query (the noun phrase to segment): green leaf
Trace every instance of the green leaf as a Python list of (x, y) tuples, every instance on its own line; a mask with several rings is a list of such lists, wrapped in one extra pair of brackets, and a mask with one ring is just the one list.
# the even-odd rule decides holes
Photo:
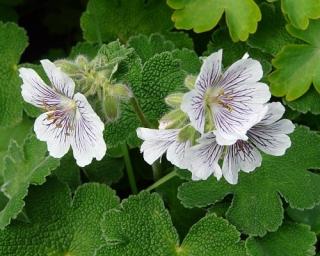
[(74, 59), (79, 55), (83, 55), (87, 57), (91, 60), (92, 59), (96, 56), (99, 49), (99, 47), (97, 44), (93, 44), (88, 42), (79, 42), (74, 46), (73, 46), (70, 53), (69, 58)]
[(108, 155), (106, 155), (101, 161), (97, 161), (95, 160), (89, 165), (84, 168), (83, 169), (86, 175), (89, 179), (91, 181), (93, 181), (110, 185), (117, 182), (122, 178), (123, 174), (124, 167), (124, 163), (123, 159), (119, 158), (113, 158)]
[(164, 0), (147, 0), (149, 1), (139, 0), (122, 1), (114, 0), (89, 0), (86, 11), (83, 14), (81, 18), (81, 27), (83, 31), (83, 36), (87, 41), (101, 43), (113, 40), (118, 38), (122, 41), (127, 41), (130, 36), (141, 33), (144, 34), (150, 34), (156, 32), (167, 31), (172, 28), (172, 23), (170, 19), (170, 10), (166, 5)]
[(293, 110), (306, 114), (307, 112), (311, 112), (311, 113), (316, 115), (320, 114), (320, 94), (312, 87), (311, 87), (308, 92), (299, 98), (293, 101), (288, 101), (284, 100), (285, 104), (287, 105)]
[(225, 12), (226, 20), (228, 26), (230, 35), (233, 41), (247, 41), (249, 34), (253, 33), (256, 31), (258, 23), (261, 19), (261, 14), (258, 5), (252, 0), (167, 0), (168, 5), (176, 11), (172, 14), (172, 19), (175, 23), (175, 27), (178, 29), (192, 29), (198, 33), (208, 31), (216, 26)]
[(103, 243), (102, 233), (99, 224), (103, 215), (106, 211), (115, 207), (119, 204), (119, 200), (111, 189), (104, 185), (89, 183), (78, 188), (73, 198), (67, 186), (60, 183), (55, 180), (51, 179), (45, 185), (38, 187), (32, 187), (26, 202), (26, 211), (31, 223), (14, 222), (3, 231), (0, 232), (0, 255), (28, 256), (59, 255), (69, 256), (73, 255), (82, 256), (94, 256), (95, 252)]
[(164, 36), (160, 34), (151, 34), (149, 37), (141, 34), (136, 36), (131, 37), (128, 41), (128, 46), (129, 46), (135, 49), (136, 53), (138, 54), (142, 61), (142, 63), (146, 63), (145, 62), (156, 54), (159, 53), (166, 51), (172, 51), (175, 47), (174, 43), (170, 41), (166, 40)]
[[(29, 119), (24, 117), (23, 121), (14, 126), (8, 127), (0, 127), (0, 135), (1, 133), (0, 140), (0, 176), (2, 180), (3, 175), (4, 163), (3, 159), (6, 154), (11, 140), (15, 140), (18, 144), (22, 144), (25, 139), (27, 136), (31, 131), (31, 127), (33, 126), (33, 122)], [(1, 181), (0, 184), (2, 184)]]
[(288, 32), (293, 36), (304, 41), (305, 44), (286, 45), (277, 55), (272, 63), (276, 69), (269, 77), (271, 84), (271, 91), (273, 95), (279, 97), (286, 96), (286, 100), (291, 101), (297, 99), (308, 91), (312, 83), (320, 94), (320, 44), (318, 39), (320, 35), (320, 20), (310, 22), (308, 29), (303, 31), (294, 28), (293, 26), (289, 25), (287, 27)]
[(108, 211), (102, 223), (102, 228), (106, 242), (104, 247), (98, 251), (97, 256), (107, 255), (122, 256), (128, 255), (133, 256), (147, 256), (152, 255), (156, 256), (195, 255), (199, 256), (206, 255), (245, 255), (244, 245), (240, 240), (240, 233), (226, 221), (213, 215), (210, 215), (202, 219), (193, 226), (180, 246), (177, 233), (172, 225), (170, 217), (164, 206), (162, 201), (158, 194), (150, 194), (142, 191), (139, 195), (130, 197), (122, 202), (121, 207)]
[(81, 183), (80, 176), (80, 170), (78, 165), (77, 165), (72, 153), (73, 152), (69, 152), (61, 159), (60, 160), (60, 166), (52, 172), (57, 178), (58, 180), (67, 184), (73, 192)]
[(249, 256), (266, 256), (270, 255), (275, 256), (311, 256), (315, 254), (315, 247), (314, 245), (317, 239), (314, 233), (310, 231), (310, 227), (301, 224), (287, 223), (282, 226), (277, 231), (273, 233), (269, 233), (262, 238), (249, 238), (246, 242), (246, 246)]
[[(304, 30), (308, 28), (309, 23), (309, 19), (316, 19), (320, 18), (320, 2), (317, 0), (302, 0), (304, 1), (296, 0), (282, 0), (281, 5), (283, 13), (287, 15), (292, 25), (299, 29), (303, 29)], [(269, 0), (267, 1), (271, 1), (273, 0)]]
[(28, 39), (25, 30), (12, 23), (4, 23), (0, 22), (0, 78), (1, 76), (0, 85), (0, 126), (10, 126), (16, 124), (22, 120), (22, 109), (23, 111), (22, 99), (20, 89), (21, 81), (18, 75), (17, 65), (23, 52), (28, 44)]
[(233, 185), (227, 184), (224, 180), (218, 182), (213, 176), (206, 181), (190, 182), (184, 183), (179, 189), (178, 196), (182, 202), (187, 207), (203, 207), (214, 203), (221, 200), (229, 194), (233, 194), (233, 198), (232, 203), (226, 214), (227, 219), (240, 230), (247, 234), (263, 236), (267, 231), (276, 231), (281, 224), (283, 217), (283, 209), (280, 194), (292, 208), (310, 208), (320, 202), (320, 176), (306, 170), (310, 168), (316, 169), (320, 167), (320, 136), (304, 127), (297, 127), (295, 131), (291, 136), (292, 146), (287, 151), (285, 155), (280, 157), (276, 157), (265, 155), (263, 158), (262, 166), (249, 174), (241, 172), (238, 185)]
[(181, 68), (189, 74), (197, 75), (199, 72), (201, 66), (201, 62), (199, 58), (195, 52), (193, 50), (185, 49), (179, 50), (181, 49), (177, 49), (171, 52), (174, 58), (180, 60), (180, 62)]
[[(119, 79), (130, 86), (138, 100), (148, 120), (157, 126), (157, 121), (168, 109), (163, 99), (169, 94), (182, 88), (184, 79), (185, 73), (180, 66), (179, 60), (174, 59), (173, 55), (169, 52), (164, 52), (155, 55), (147, 61), (145, 63), (142, 68), (140, 60), (136, 58), (131, 58), (128, 68), (128, 73), (123, 77)], [(121, 110), (121, 116), (117, 121), (106, 126), (106, 135), (105, 135), (107, 143), (111, 147), (129, 140), (130, 142), (136, 138), (136, 128), (141, 126), (140, 122), (137, 118), (131, 107), (128, 103), (123, 103)]]
[(162, 34), (166, 39), (172, 41), (176, 47), (176, 48), (180, 49), (185, 48), (193, 50), (194, 46), (192, 38), (189, 37), (188, 34), (182, 31), (174, 31), (166, 32), (168, 31), (163, 31)]
[(225, 29), (221, 29), (216, 31), (212, 34), (212, 38), (207, 47), (206, 55), (210, 55), (213, 52), (223, 49), (223, 64), (226, 68), (236, 61), (242, 58), (245, 53), (249, 53), (251, 57), (259, 61), (263, 67), (264, 75), (265, 76), (272, 70), (271, 59), (272, 56), (270, 54), (262, 52), (260, 49), (254, 49), (250, 47), (245, 43), (241, 42), (235, 43), (230, 40)]
[(259, 49), (274, 56), (286, 45), (289, 44), (296, 43), (297, 39), (292, 37), (285, 29), (286, 22), (282, 14), (279, 6), (277, 5), (262, 3), (260, 7), (262, 14), (263, 19), (259, 24), (257, 32), (248, 39), (248, 43), (251, 47)]
[(311, 226), (312, 231), (313, 231), (317, 234), (319, 234), (320, 232), (320, 205), (316, 205), (315, 207), (311, 209), (307, 209), (303, 210), (295, 209), (289, 207), (287, 210), (287, 213), (288, 215), (293, 221), (306, 224), (310, 226)]
[(3, 183), (1, 190), (8, 200), (6, 205), (0, 212), (0, 229), (4, 229), (4, 227), (10, 223), (11, 219), (15, 218), (22, 209), (24, 205), (23, 199), (27, 194), (30, 184), (39, 185), (45, 182), (46, 176), (59, 165), (59, 160), (53, 158), (47, 155), (47, 148), (45, 143), (39, 141), (33, 136), (29, 136), (21, 147), (16, 141), (11, 141), (6, 155), (4, 158)]

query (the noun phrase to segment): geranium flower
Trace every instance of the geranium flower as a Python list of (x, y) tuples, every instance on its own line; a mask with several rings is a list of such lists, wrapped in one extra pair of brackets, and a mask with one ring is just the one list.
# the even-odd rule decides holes
[[(191, 148), (189, 152), (188, 157), (192, 163), (189, 169), (192, 173), (192, 180), (206, 179), (212, 174), (219, 179), (223, 175), (228, 182), (232, 184), (236, 184), (238, 179), (238, 174), (240, 170), (247, 172), (251, 172), (261, 165), (262, 159), (259, 149), (265, 153), (276, 156), (280, 156), (284, 154), (286, 150), (292, 145), (288, 134), (294, 131), (294, 126), (290, 120), (286, 119), (279, 120), (283, 115), (285, 110), (281, 103), (271, 103), (267, 105), (268, 110), (263, 118), (247, 132), (248, 141), (238, 140), (235, 144), (228, 146), (222, 146), (217, 143), (215, 134), (211, 132), (203, 135), (198, 141), (199, 144)], [(219, 165), (218, 160), (223, 157), (222, 170)]]
[[(229, 145), (234, 144), (238, 139), (247, 140), (246, 134), (249, 128), (260, 119), (263, 114), (263, 104), (267, 102), (271, 96), (267, 85), (258, 81), (262, 78), (263, 74), (261, 65), (258, 61), (248, 58), (247, 54), (240, 60), (231, 65), (223, 74), (222, 72), (222, 50), (212, 54), (204, 60), (200, 73), (196, 80), (194, 89), (185, 94), (180, 108), (189, 116), (191, 123), (201, 134), (213, 131), (219, 145)], [(207, 126), (213, 128), (205, 129)]]
[(23, 80), (22, 89), (22, 95), (25, 101), (46, 111), (37, 118), (34, 125), (34, 130), (36, 135), (39, 140), (47, 142), (49, 154), (53, 157), (60, 158), (66, 154), (71, 146), (73, 151), (73, 154), (79, 166), (84, 166), (90, 164), (93, 158), (101, 160), (106, 152), (106, 145), (103, 136), (104, 125), (98, 116), (91, 107), (84, 95), (80, 93), (74, 94), (75, 85), (72, 79), (64, 73), (51, 62), (48, 60), (42, 60), (41, 63), (52, 85), (48, 86), (33, 69), (27, 68), (19, 68), (20, 76)]
[(186, 156), (186, 152), (190, 149), (191, 145), (191, 140), (185, 139), (180, 138), (181, 129), (173, 129), (161, 130), (145, 128), (138, 128), (137, 133), (138, 137), (144, 141), (141, 146), (140, 150), (143, 155), (144, 159), (147, 163), (151, 165), (158, 159), (166, 152), (167, 159), (173, 164), (183, 169), (187, 169), (189, 166), (189, 162)]

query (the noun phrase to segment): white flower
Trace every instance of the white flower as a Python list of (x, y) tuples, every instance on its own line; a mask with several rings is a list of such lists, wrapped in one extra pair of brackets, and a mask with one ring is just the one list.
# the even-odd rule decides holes
[(187, 169), (189, 166), (189, 162), (186, 157), (186, 153), (191, 146), (191, 140), (182, 140), (179, 138), (179, 134), (181, 131), (181, 129), (173, 129), (161, 130), (145, 128), (138, 128), (137, 133), (138, 137), (144, 141), (141, 146), (140, 150), (143, 155), (144, 159), (147, 163), (151, 165), (158, 159), (166, 152), (167, 159), (173, 164), (183, 169)]
[(51, 86), (46, 85), (37, 73), (33, 69), (23, 68), (19, 68), (20, 76), (23, 80), (22, 89), (22, 95), (25, 101), (46, 111), (37, 118), (34, 125), (34, 130), (38, 139), (47, 142), (48, 150), (50, 155), (56, 158), (60, 158), (67, 153), (71, 145), (73, 150), (73, 154), (79, 166), (84, 166), (90, 164), (93, 158), (101, 160), (106, 152), (106, 145), (103, 136), (104, 125), (92, 108), (85, 97), (80, 93), (74, 94), (75, 85), (72, 79), (64, 73), (51, 62), (48, 60), (42, 60), (41, 63), (51, 83)]
[[(246, 132), (259, 120), (263, 114), (263, 104), (267, 102), (271, 96), (267, 85), (258, 81), (262, 78), (263, 74), (262, 68), (259, 62), (250, 58), (246, 55), (240, 60), (231, 65), (223, 74), (222, 72), (222, 50), (212, 54), (205, 59), (195, 83), (195, 88), (191, 91), (185, 94), (180, 108), (189, 116), (191, 123), (201, 134), (206, 133), (212, 130), (216, 136), (217, 144), (224, 145), (229, 145), (233, 144), (239, 139), (247, 140)], [(209, 131), (205, 129), (206, 125), (211, 122), (213, 126)]]
[[(251, 172), (261, 165), (262, 158), (259, 150), (271, 155), (280, 156), (284, 154), (286, 150), (292, 145), (288, 134), (294, 131), (294, 126), (290, 120), (285, 119), (279, 120), (283, 115), (285, 110), (281, 103), (271, 103), (267, 105), (268, 111), (262, 119), (247, 132), (248, 141), (238, 140), (235, 144), (228, 146), (222, 146), (217, 144), (216, 137), (212, 132), (205, 134), (198, 140), (199, 144), (191, 148), (188, 154), (188, 157), (192, 163), (189, 169), (192, 173), (192, 180), (207, 179), (212, 173), (219, 179), (223, 175), (228, 182), (232, 184), (236, 184), (238, 179), (238, 173), (241, 169), (245, 172)], [(219, 158), (223, 158), (222, 170), (218, 164)]]

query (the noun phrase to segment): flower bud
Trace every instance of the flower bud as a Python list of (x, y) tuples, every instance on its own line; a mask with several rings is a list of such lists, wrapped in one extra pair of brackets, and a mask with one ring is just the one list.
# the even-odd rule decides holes
[(168, 95), (165, 99), (166, 104), (171, 107), (174, 108), (179, 108), (181, 104), (184, 94), (182, 93), (175, 93)]
[(179, 109), (177, 109), (170, 111), (170, 112), (162, 117), (159, 122), (159, 129), (167, 129), (178, 128), (182, 127), (185, 123), (187, 119), (187, 116), (183, 111)]
[(189, 140), (190, 141), (194, 142), (196, 138), (197, 132), (191, 125), (186, 125), (188, 126), (183, 127), (180, 131), (178, 135), (178, 140), (182, 142)]
[(110, 85), (107, 90), (107, 92), (109, 95), (119, 99), (130, 99), (133, 95), (132, 91), (131, 90), (127, 85), (121, 84), (116, 84), (114, 85)]
[(105, 96), (103, 100), (103, 111), (107, 122), (112, 122), (116, 120), (120, 115), (120, 101), (114, 97), (110, 96)]
[(184, 85), (189, 89), (191, 90), (194, 89), (195, 84), (196, 80), (197, 77), (192, 75), (187, 75), (184, 81)]

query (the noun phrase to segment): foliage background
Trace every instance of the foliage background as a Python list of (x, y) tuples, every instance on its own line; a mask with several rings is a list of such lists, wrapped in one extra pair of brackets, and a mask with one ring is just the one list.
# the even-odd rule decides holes
[[(320, 166), (320, 118), (320, 2), (316, 0), (224, 0), (88, 0), (75, 1), (69, 0), (0, 0), (0, 212), (0, 255), (143, 255), (312, 255), (319, 251), (318, 235), (320, 231), (320, 179), (318, 171)], [(141, 125), (128, 104), (122, 104), (122, 115), (118, 121), (107, 126), (105, 137), (109, 147), (107, 156), (100, 162), (95, 162), (84, 168), (78, 168), (70, 154), (59, 160), (47, 156), (46, 145), (36, 140), (32, 132), (33, 119), (37, 116), (36, 110), (23, 102), (20, 93), (20, 79), (16, 70), (21, 66), (31, 66), (39, 71), (39, 59), (46, 59), (74, 58), (78, 53), (93, 58), (102, 44), (114, 42), (107, 47), (108, 53), (117, 52), (117, 40), (136, 51), (124, 64), (124, 70), (117, 79), (128, 82), (132, 88), (149, 120), (154, 123), (168, 110), (163, 99), (168, 93), (183, 90), (183, 79), (188, 74), (197, 74), (201, 65), (198, 56), (206, 56), (220, 48), (224, 49), (224, 65), (228, 66), (247, 52), (262, 63), (265, 75), (263, 79), (269, 84), (274, 100), (285, 103), (287, 117), (298, 125), (291, 137), (292, 146), (284, 157), (264, 157), (263, 165), (251, 174), (241, 174), (239, 184), (232, 186), (223, 181), (217, 182), (213, 177), (206, 181), (192, 182), (187, 171), (178, 170), (179, 175), (156, 189), (155, 194), (143, 191), (137, 195), (131, 195), (122, 149), (127, 143), (139, 191), (143, 190), (153, 183), (152, 170), (143, 160), (138, 149), (140, 142), (135, 135), (135, 129)], [(173, 169), (163, 158), (162, 165), (163, 175)]]

